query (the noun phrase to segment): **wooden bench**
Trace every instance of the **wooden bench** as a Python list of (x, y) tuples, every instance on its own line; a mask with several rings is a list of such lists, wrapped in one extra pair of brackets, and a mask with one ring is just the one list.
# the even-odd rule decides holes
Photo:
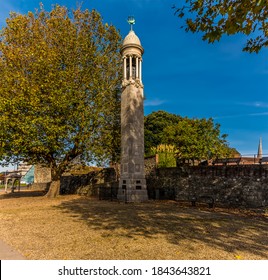
[(213, 208), (215, 203), (215, 202), (213, 197), (208, 195), (198, 196), (193, 195), (193, 196), (190, 197), (190, 202), (191, 200), (192, 206), (194, 206), (195, 207), (197, 202), (200, 202), (208, 204), (209, 208)]
[(231, 164), (235, 164), (239, 165), (240, 161), (241, 161), (241, 157), (239, 158), (219, 158), (215, 159), (212, 163), (213, 165), (217, 164), (226, 165)]

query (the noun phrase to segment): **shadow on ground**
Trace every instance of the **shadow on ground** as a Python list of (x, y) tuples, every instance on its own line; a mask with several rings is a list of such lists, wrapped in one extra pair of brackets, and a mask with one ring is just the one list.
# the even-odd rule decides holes
[(100, 232), (103, 237), (115, 234), (130, 238), (135, 238), (139, 235), (149, 239), (156, 238), (161, 235), (170, 243), (177, 245), (184, 241), (188, 241), (190, 246), (198, 243), (232, 253), (238, 250), (244, 253), (253, 253), (260, 258), (264, 259), (268, 259), (268, 216), (254, 216), (238, 213), (230, 213), (217, 209), (212, 210), (187, 207), (183, 207), (174, 202), (152, 202), (140, 204), (123, 204), (115, 202), (99, 201), (93, 201), (82, 197), (74, 200), (64, 202), (59, 206), (55, 206), (76, 219), (83, 220), (90, 228)]

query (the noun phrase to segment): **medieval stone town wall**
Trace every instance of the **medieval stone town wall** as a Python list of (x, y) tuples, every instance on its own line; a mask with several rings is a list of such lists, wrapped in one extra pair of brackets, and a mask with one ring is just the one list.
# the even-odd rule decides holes
[(194, 198), (200, 198), (205, 197), (213, 199), (216, 205), (220, 206), (235, 207), (250, 207), (256, 208), (268, 206), (268, 165), (247, 165), (243, 166), (217, 166), (199, 167), (191, 166), (187, 167), (165, 168), (157, 169), (156, 176), (147, 176), (147, 186), (150, 198), (159, 199), (174, 199), (178, 201), (190, 201)]
[[(145, 158), (145, 165), (148, 194), (150, 199), (170, 199), (178, 201), (191, 201), (193, 197), (208, 197), (213, 199), (216, 206), (261, 208), (268, 206), (268, 165), (255, 164), (251, 165), (209, 166), (189, 166), (169, 168), (157, 168), (157, 159), (154, 157)], [(67, 174), (61, 178), (61, 194), (77, 194), (95, 197), (101, 199), (116, 199), (118, 186), (118, 182), (116, 182), (116, 171), (112, 168), (99, 169), (101, 170), (92, 171), (87, 174), (81, 175), (75, 175)], [(44, 174), (39, 175), (38, 181), (40, 186), (41, 179), (48, 180), (47, 174), (48, 171), (44, 169)]]
[(154, 176), (156, 175), (156, 171), (158, 164), (159, 158), (158, 160), (158, 155), (155, 155), (151, 156), (145, 157), (144, 163), (145, 167), (145, 173), (147, 177), (150, 176)]
[[(100, 199), (111, 198), (116, 198), (117, 196), (118, 184), (117, 180), (118, 176), (114, 168), (105, 168), (97, 171), (93, 171), (83, 175), (76, 175), (66, 174), (62, 176), (61, 181), (61, 194), (78, 194), (82, 195), (99, 197)], [(158, 156), (153, 156), (151, 157), (145, 157), (145, 173), (149, 176), (156, 176), (156, 167), (158, 163)]]
[(63, 194), (78, 194), (87, 196), (98, 197), (100, 188), (105, 188), (109, 189), (116, 180), (116, 173), (114, 168), (99, 169), (101, 170), (92, 171), (86, 174), (80, 175), (75, 175), (67, 174), (62, 176), (61, 180), (61, 184), (60, 193)]

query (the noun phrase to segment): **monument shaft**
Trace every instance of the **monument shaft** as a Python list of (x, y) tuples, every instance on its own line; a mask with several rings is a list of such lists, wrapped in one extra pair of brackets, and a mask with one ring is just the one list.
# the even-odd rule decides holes
[(132, 29), (124, 40), (121, 52), (123, 59), (123, 74), (121, 105), (121, 150), (120, 173), (120, 178), (118, 194), (118, 198), (120, 201), (131, 202), (140, 202), (148, 200), (144, 167), (144, 114), (143, 99), (144, 101), (143, 86), (141, 76), (142, 59), (143, 49), (138, 38)]

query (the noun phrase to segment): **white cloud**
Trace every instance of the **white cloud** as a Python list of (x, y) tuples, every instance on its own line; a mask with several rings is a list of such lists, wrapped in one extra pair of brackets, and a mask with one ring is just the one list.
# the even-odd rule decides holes
[[(268, 114), (268, 112), (266, 111), (262, 112), (260, 112), (244, 114), (228, 115), (218, 116), (212, 117), (215, 119), (219, 119), (236, 118), (253, 117), (263, 116), (267, 116)], [(237, 103), (239, 105), (246, 106), (259, 109), (263, 109), (268, 108), (268, 103), (260, 101), (255, 101), (255, 102)]]
[(259, 101), (254, 101), (256, 102), (241, 103), (239, 103), (239, 105), (248, 106), (258, 108), (268, 108), (268, 103)]
[(161, 105), (165, 103), (165, 100), (155, 99), (151, 99), (153, 100), (145, 100), (144, 102), (144, 106), (157, 106)]
[(250, 116), (267, 116), (268, 114), (268, 112), (262, 112), (260, 113), (254, 113), (248, 115)]
[(232, 115), (218, 116), (214, 116), (213, 119), (220, 119), (235, 118), (253, 117), (258, 116), (268, 116), (268, 112), (262, 112), (260, 113), (256, 113), (242, 114)]

